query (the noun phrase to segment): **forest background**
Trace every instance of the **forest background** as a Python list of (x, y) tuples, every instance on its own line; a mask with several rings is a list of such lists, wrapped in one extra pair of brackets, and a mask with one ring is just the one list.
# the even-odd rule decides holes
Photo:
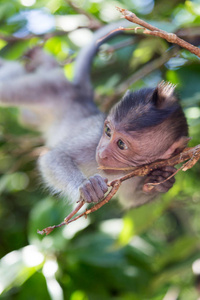
[[(200, 165), (196, 164), (191, 170), (177, 173), (175, 186), (158, 200), (136, 209), (124, 211), (115, 199), (92, 214), (86, 219), (82, 218), (63, 228), (56, 230), (46, 237), (39, 236), (36, 230), (61, 222), (72, 209), (66, 202), (51, 196), (42, 187), (36, 166), (36, 160), (42, 148), (42, 140), (38, 132), (23, 127), (18, 118), (19, 114), (17, 108), (0, 108), (0, 258), (0, 299), (87, 300), (153, 300), (168, 299), (197, 300), (200, 289), (200, 187), (199, 183)], [(160, 28), (177, 35), (197, 46), (200, 44), (200, 1), (136, 0), (121, 1), (105, 0), (79, 0), (75, 1), (53, 0), (0, 0), (0, 57), (10, 60), (24, 61), (28, 50), (38, 45), (56, 58), (68, 78), (73, 78), (74, 60), (81, 47), (88, 43), (96, 29), (121, 17), (115, 6), (122, 7), (136, 13), (139, 17)], [(137, 89), (143, 87), (155, 86), (163, 79), (177, 85), (177, 89), (190, 127), (191, 147), (200, 143), (200, 92), (199, 88), (200, 68), (199, 59), (194, 55), (157, 37), (145, 36), (140, 32), (136, 35), (128, 35), (116, 38), (103, 46), (93, 62), (92, 77), (96, 92), (96, 101), (104, 110), (108, 109), (108, 104), (120, 98), (127, 88)]]

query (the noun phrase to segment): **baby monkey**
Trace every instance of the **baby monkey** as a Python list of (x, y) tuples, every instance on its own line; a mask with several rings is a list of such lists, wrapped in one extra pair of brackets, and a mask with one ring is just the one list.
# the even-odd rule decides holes
[[(104, 129), (96, 150), (96, 159), (99, 166), (103, 168), (106, 175), (109, 179), (111, 173), (116, 174), (117, 172), (113, 169), (125, 169), (131, 166), (135, 167), (161, 159), (167, 159), (180, 152), (186, 147), (188, 140), (188, 128), (186, 120), (177, 98), (174, 94), (174, 86), (165, 82), (161, 82), (155, 89), (149, 88), (145, 88), (135, 92), (128, 91), (120, 102), (114, 106), (104, 122)], [(152, 182), (161, 182), (175, 172), (175, 167), (167, 166), (161, 169), (156, 170), (144, 178), (133, 178), (123, 185), (121, 193), (122, 198), (126, 193), (126, 201), (129, 201), (129, 205), (133, 206), (140, 205), (150, 200), (155, 196), (157, 192), (167, 192), (172, 186), (175, 181), (174, 177), (163, 183), (154, 187), (153, 190), (149, 190), (147, 183)], [(81, 197), (88, 202), (99, 200), (107, 190), (106, 181), (101, 177), (96, 175), (91, 177), (81, 185), (80, 190)], [(136, 198), (139, 194), (140, 198)]]
[[(72, 201), (78, 201), (80, 198), (87, 202), (97, 202), (103, 198), (108, 189), (107, 181), (123, 175), (127, 167), (135, 167), (161, 159), (166, 159), (179, 152), (186, 147), (188, 140), (188, 129), (186, 119), (174, 93), (174, 85), (162, 82), (155, 88), (145, 88), (135, 92), (128, 91), (120, 102), (114, 106), (107, 117), (98, 109), (93, 100), (94, 96), (90, 78), (90, 69), (92, 61), (101, 43), (95, 42), (100, 38), (115, 28), (117, 28), (117, 24), (110, 24), (97, 31), (91, 43), (80, 51), (76, 61), (74, 81), (70, 82), (66, 78), (63, 72), (54, 59), (43, 52), (39, 49), (35, 49), (28, 54), (32, 62), (24, 67), (17, 63), (11, 66), (11, 62), (2, 61), (0, 71), (0, 101), (1, 105), (20, 106), (23, 110), (23, 121), (37, 127), (43, 134), (48, 151), (39, 158), (38, 165), (44, 181), (53, 193), (60, 193)], [(161, 182), (175, 172), (174, 167), (166, 167), (155, 171), (145, 177), (134, 177), (124, 182), (120, 188), (118, 195), (121, 202), (127, 206), (139, 206), (151, 200), (160, 192), (167, 192), (172, 186), (174, 182), (174, 177), (149, 191), (147, 182)], [(103, 170), (98, 170), (99, 165)]]

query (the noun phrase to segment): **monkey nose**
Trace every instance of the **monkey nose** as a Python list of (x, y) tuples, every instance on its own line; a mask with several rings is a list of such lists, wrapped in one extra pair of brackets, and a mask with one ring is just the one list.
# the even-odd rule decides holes
[(107, 155), (105, 151), (103, 150), (99, 150), (99, 151), (98, 155), (100, 159), (107, 159)]

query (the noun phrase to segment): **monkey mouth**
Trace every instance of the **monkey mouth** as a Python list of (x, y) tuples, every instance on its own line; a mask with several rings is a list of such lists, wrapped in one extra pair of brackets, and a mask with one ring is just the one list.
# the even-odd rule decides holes
[(102, 171), (107, 175), (111, 175), (110, 176), (114, 175), (116, 176), (121, 175), (127, 172), (124, 168), (120, 168), (118, 169), (115, 167), (108, 166), (98, 165), (98, 169)]
[[(119, 174), (129, 171), (130, 173), (130, 166), (126, 164), (121, 164), (121, 166), (116, 167), (116, 162), (111, 160), (106, 160), (106, 161), (101, 159), (97, 153), (96, 158), (96, 160), (98, 165), (98, 169), (103, 171), (105, 173), (109, 175), (116, 174), (116, 175)], [(117, 165), (119, 165), (118, 163)]]

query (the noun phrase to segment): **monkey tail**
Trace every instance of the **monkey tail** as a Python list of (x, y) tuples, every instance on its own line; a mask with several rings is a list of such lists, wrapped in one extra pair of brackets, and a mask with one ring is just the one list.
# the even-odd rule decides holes
[[(126, 20), (122, 20), (117, 22), (109, 24), (103, 27), (96, 31), (90, 44), (84, 47), (83, 48), (79, 53), (76, 60), (75, 65), (75, 73), (73, 82), (74, 84), (84, 88), (84, 90), (89, 92), (93, 92), (93, 88), (92, 88), (90, 72), (92, 62), (96, 53), (101, 45), (112, 37), (122, 33), (124, 31), (120, 30), (115, 32), (111, 34), (108, 33), (112, 31), (113, 30), (119, 28), (120, 26), (125, 27), (126, 27), (130, 26), (130, 22)], [(107, 36), (105, 35), (110, 34)]]

